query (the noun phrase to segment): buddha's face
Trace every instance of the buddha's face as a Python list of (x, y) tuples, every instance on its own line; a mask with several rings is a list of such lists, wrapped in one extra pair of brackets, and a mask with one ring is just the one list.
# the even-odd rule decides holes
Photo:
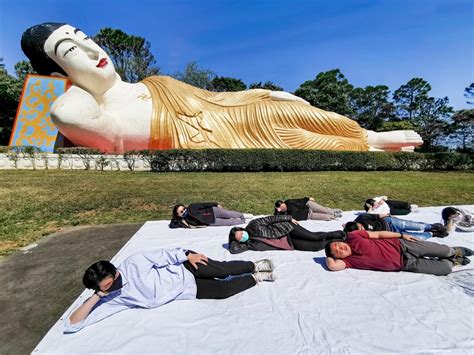
[(68, 25), (64, 25), (53, 32), (46, 41), (44, 45), (44, 49), (47, 55), (52, 59), (67, 73), (69, 78), (73, 83), (94, 95), (101, 95), (106, 91), (111, 88), (116, 79), (115, 69), (111, 60), (104, 50), (100, 47), (80, 30)]

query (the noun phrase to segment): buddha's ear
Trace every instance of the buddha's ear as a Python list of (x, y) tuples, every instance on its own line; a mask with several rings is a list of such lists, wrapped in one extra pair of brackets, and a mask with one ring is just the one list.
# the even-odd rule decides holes
[(63, 79), (69, 78), (63, 74), (57, 72), (53, 72), (49, 75), (54, 77), (65, 78)]

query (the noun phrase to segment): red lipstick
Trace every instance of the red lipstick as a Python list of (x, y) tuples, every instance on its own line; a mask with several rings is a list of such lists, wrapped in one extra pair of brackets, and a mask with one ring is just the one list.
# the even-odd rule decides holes
[(101, 58), (99, 62), (96, 66), (96, 67), (101, 68), (105, 67), (108, 63), (106, 58)]

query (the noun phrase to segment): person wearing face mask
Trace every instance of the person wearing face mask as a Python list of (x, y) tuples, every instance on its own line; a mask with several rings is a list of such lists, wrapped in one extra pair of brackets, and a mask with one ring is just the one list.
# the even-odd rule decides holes
[(133, 308), (155, 308), (175, 300), (206, 299), (224, 299), (246, 290), (263, 281), (274, 281), (273, 264), (270, 259), (263, 259), (255, 262), (238, 260), (225, 262), (209, 259), (205, 255), (181, 248), (174, 249), (162, 249), (138, 253), (127, 258), (117, 267), (107, 261), (102, 260), (91, 265), (85, 272), (83, 278), (84, 287), (96, 291), (84, 303), (70, 313), (65, 319), (64, 328), (65, 333), (73, 333), (122, 311)]
[(107, 152), (122, 152), (135, 149), (269, 148), (310, 149), (355, 151), (382, 150), (395, 151), (412, 150), (424, 142), (418, 134), (411, 130), (376, 132), (364, 129), (355, 121), (347, 117), (311, 106), (306, 100), (286, 92), (257, 89), (234, 92), (213, 92), (192, 86), (168, 76), (151, 76), (137, 83), (125, 83), (116, 72), (113, 64), (106, 52), (78, 28), (64, 23), (43, 23), (27, 29), (22, 36), (21, 45), (23, 51), (38, 74), (67, 77), (74, 84), (51, 106), (51, 118), (61, 133), (77, 146), (93, 147)]
[(282, 250), (318, 251), (324, 249), (327, 243), (333, 240), (340, 240), (345, 238), (346, 234), (344, 231), (322, 232), (312, 232), (300, 226), (298, 222), (289, 215), (277, 215), (253, 219), (245, 228), (239, 227), (232, 228), (229, 234), (228, 241), (228, 249), (230, 253), (235, 254), (251, 250), (255, 251)]
[(247, 214), (236, 211), (225, 210), (218, 202), (204, 202), (202, 203), (193, 203), (187, 206), (180, 204), (174, 206), (172, 214), (172, 219), (169, 225), (170, 228), (196, 228), (210, 226), (229, 226), (243, 224), (248, 219), (254, 218), (252, 214)]

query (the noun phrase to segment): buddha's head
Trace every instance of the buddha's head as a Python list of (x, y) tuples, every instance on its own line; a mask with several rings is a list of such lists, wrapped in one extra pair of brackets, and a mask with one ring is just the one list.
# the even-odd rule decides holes
[(80, 30), (67, 24), (59, 23), (45, 23), (28, 28), (23, 34), (21, 42), (22, 49), (36, 71), (42, 75), (67, 76), (73, 83), (94, 95), (101, 95), (113, 85), (116, 79), (115, 69), (111, 60), (104, 50), (100, 47), (89, 37)]

